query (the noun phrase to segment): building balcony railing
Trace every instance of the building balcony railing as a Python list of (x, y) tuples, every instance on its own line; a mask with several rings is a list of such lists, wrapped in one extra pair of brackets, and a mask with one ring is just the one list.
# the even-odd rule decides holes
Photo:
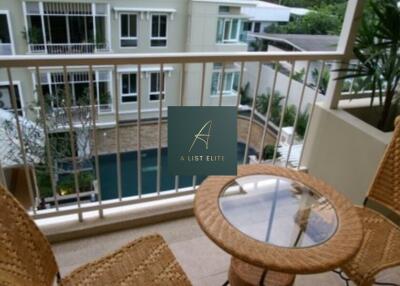
[[(112, 125), (108, 124), (106, 130), (97, 113), (100, 107), (96, 105), (94, 79), (89, 76), (89, 93), (90, 104), (83, 112), (89, 122), (83, 133), (75, 121), (82, 113), (70, 105), (68, 76), (65, 76), (66, 109), (57, 118), (63, 122), (65, 136), (55, 135), (51, 129), (42, 92), (38, 88), (39, 116), (43, 142), (36, 147), (39, 151), (36, 157), (29, 153), (36, 151), (31, 145), (30, 137), (24, 134), (24, 120), (15, 116), (15, 142), (19, 142), (20, 160), (23, 164), (29, 188), (29, 201), (28, 212), (36, 219), (75, 214), (82, 220), (86, 212), (97, 211), (101, 217), (105, 209), (154, 200), (160, 200), (192, 193), (203, 178), (194, 176), (189, 178), (167, 175), (165, 153), (167, 146), (163, 132), (167, 120), (166, 103), (161, 96), (157, 103), (157, 116), (153, 120), (143, 119), (143, 101), (146, 95), (142, 90), (141, 83), (137, 85), (137, 99), (130, 122), (132, 129), (126, 129), (126, 116), (122, 121), (119, 100), (113, 100)], [(65, 75), (75, 66), (85, 66), (91, 76), (95, 68), (108, 65), (113, 66), (113, 79), (117, 78), (118, 66), (129, 65), (134, 67), (140, 74), (145, 65), (158, 65), (162, 78), (167, 65), (174, 65), (179, 76), (179, 91), (174, 102), (179, 106), (194, 102), (201, 107), (207, 104), (236, 106), (242, 113), (240, 92), (235, 99), (225, 97), (222, 92), (210, 99), (206, 78), (211, 77), (211, 73), (207, 74), (207, 66), (211, 66), (215, 63), (222, 63), (222, 74), (226, 72), (225, 67), (236, 63), (240, 72), (239, 87), (244, 87), (244, 73), (248, 65), (256, 65), (255, 80), (252, 97), (265, 92), (260, 89), (260, 83), (266, 75), (263, 65), (267, 63), (274, 65), (271, 95), (275, 91), (279, 69), (279, 62), (308, 62), (305, 76), (307, 80), (311, 63), (318, 62), (322, 70), (329, 61), (339, 62), (345, 59), (342, 52), (269, 52), (232, 52), (230, 53), (197, 53), (74, 55), (62, 57), (51, 55), (38, 57), (24, 56), (0, 57), (0, 70), (6, 72), (9, 82), (13, 82), (13, 71), (22, 68), (34, 67), (35, 82), (40, 83), (40, 73), (42, 68), (57, 67), (62, 69)], [(285, 134), (284, 123), (285, 113), (294, 84), (294, 70), (293, 65), (282, 103), (280, 117), (275, 119), (272, 125), (272, 111), (271, 96), (265, 114), (258, 113), (256, 109), (257, 100), (252, 100), (247, 109), (247, 116), (237, 116), (241, 131), (238, 135), (242, 150), (238, 164), (248, 164), (250, 154), (253, 162), (276, 164), (299, 169), (303, 167), (302, 162), (304, 147), (307, 143), (309, 125), (313, 118), (314, 108), (320, 88), (316, 88), (310, 102), (308, 120), (302, 139), (294, 134)], [(295, 131), (304, 102), (306, 84), (306, 80), (296, 92), (297, 96), (295, 117), (291, 124)], [(190, 66), (200, 67), (199, 81), (200, 85), (196, 87), (187, 84), (187, 71)], [(60, 153), (71, 159), (70, 174), (61, 173), (54, 160), (60, 160)], [(264, 161), (263, 154), (267, 142), (276, 148), (270, 161)], [(94, 188), (95, 195), (89, 201), (81, 199), (80, 193)], [(79, 170), (81, 156), (90, 158), (90, 166), (85, 166), (86, 170)], [(285, 156), (279, 157), (277, 150), (285, 136)], [(114, 81), (115, 94), (120, 94), (119, 80)], [(63, 194), (69, 195), (66, 206), (59, 197)], [(298, 154), (298, 160), (292, 160), (294, 149)], [(44, 210), (41, 201), (51, 201)], [(54, 137), (61, 141), (56, 144), (50, 144)], [(160, 80), (160, 90), (163, 90), (164, 80)], [(32, 173), (40, 177), (32, 181)], [(0, 174), (8, 167), (3, 164)], [(320, 84), (321, 76), (319, 76), (316, 87)], [(11, 92), (11, 97), (15, 99), (15, 92)], [(16, 100), (12, 104), (16, 109)], [(64, 147), (62, 152), (57, 149)], [(155, 150), (149, 150), (152, 145)]]
[(12, 45), (11, 43), (0, 43), (0, 55), (11, 55), (13, 54), (13, 50)]
[(45, 44), (28, 44), (29, 52), (33, 54), (81, 54), (100, 53), (109, 52), (110, 48), (108, 43), (61, 43), (59, 44), (47, 43)]

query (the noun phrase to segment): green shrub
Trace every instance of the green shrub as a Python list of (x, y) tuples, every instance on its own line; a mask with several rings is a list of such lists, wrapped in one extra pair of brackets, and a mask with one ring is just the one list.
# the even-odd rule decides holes
[[(62, 195), (71, 194), (75, 193), (75, 182), (74, 175), (72, 174), (61, 176), (58, 182), (58, 187), (59, 191)], [(78, 176), (79, 188), (81, 192), (91, 191), (92, 187), (92, 183), (94, 179), (94, 176), (92, 172), (87, 171), (85, 172), (80, 172)]]
[[(263, 150), (262, 159), (264, 160), (268, 160), (273, 159), (273, 157), (275, 150), (275, 145), (266, 145)], [(277, 151), (276, 158), (279, 158), (281, 155), (279, 151)]]

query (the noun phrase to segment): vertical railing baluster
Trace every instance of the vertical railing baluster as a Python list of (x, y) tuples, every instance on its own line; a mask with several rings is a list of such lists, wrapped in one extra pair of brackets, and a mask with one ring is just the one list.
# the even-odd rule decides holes
[[(202, 72), (201, 85), (200, 102), (199, 104), (202, 108), (204, 104), (205, 82), (206, 66), (206, 64), (204, 61), (202, 64)], [(194, 191), (196, 189), (197, 177), (195, 174), (192, 179), (192, 187)]]
[(238, 88), (237, 95), (237, 99), (236, 108), (238, 108), (240, 104), (241, 98), (241, 90), (243, 83), (244, 66), (244, 62), (242, 60), (240, 70), (240, 76)]
[(118, 198), (120, 202), (122, 200), (122, 196), (121, 165), (120, 144), (120, 139), (119, 120), (120, 122), (119, 115), (119, 101), (120, 97), (119, 90), (119, 81), (117, 69), (117, 65), (115, 65), (114, 68), (114, 91), (115, 95), (114, 97), (115, 115), (115, 119), (116, 123), (115, 128), (116, 151), (117, 184), (117, 185)]
[(138, 67), (138, 73), (136, 77), (137, 81), (138, 90), (137, 97), (137, 179), (138, 197), (141, 198), (142, 194), (142, 177), (141, 156), (141, 93), (142, 95), (141, 88), (141, 64), (139, 64)]
[(317, 98), (318, 98), (319, 90), (322, 77), (322, 71), (324, 70), (326, 62), (324, 61), (322, 64), (321, 71), (318, 78), (317, 82), (313, 101), (306, 128), (305, 133), (303, 140), (303, 144), (301, 150), (299, 160), (299, 164), (297, 168), (298, 170), (300, 169), (303, 157), (304, 149), (308, 138), (309, 128), (313, 116)]
[(256, 103), (257, 95), (259, 91), (260, 80), (262, 71), (262, 62), (259, 62), (258, 67), (257, 78), (256, 83), (256, 87), (254, 90), (253, 102), (252, 103), (251, 112), (249, 121), (249, 125), (247, 135), (245, 149), (244, 151), (243, 164), (246, 164), (250, 139), (252, 131), (252, 125), (254, 117)]
[(353, 78), (350, 83), (349, 92), (348, 90), (350, 97), (353, 91), (353, 87), (355, 78)]
[(35, 77), (37, 85), (36, 90), (38, 95), (40, 107), (40, 114), (42, 121), (45, 138), (45, 146), (47, 157), (47, 164), (48, 166), (51, 185), (52, 192), (56, 210), (58, 211), (59, 207), (56, 188), (55, 178), (53, 170), (53, 160), (50, 148), (50, 142), (48, 128), (46, 121), (46, 115), (45, 102), (43, 92), (41, 86), (41, 82), (39, 68), (40, 67), (36, 66), (35, 71)]
[(94, 96), (93, 79), (93, 69), (92, 65), (89, 65), (89, 93), (91, 109), (92, 125), (93, 148), (95, 161), (95, 169), (97, 182), (98, 198), (99, 211), (99, 215), (102, 219), (103, 215), (102, 202), (102, 197), (101, 190), (102, 192), (101, 183), (101, 177), (99, 164), (98, 147), (97, 136), (96, 123), (96, 119), (97, 115)]
[(202, 74), (201, 87), (200, 102), (200, 106), (203, 106), (204, 97), (205, 83), (204, 85), (205, 81), (206, 65), (206, 64), (204, 61), (202, 64)]
[(286, 160), (285, 165), (285, 167), (287, 167), (289, 163), (290, 156), (293, 144), (294, 144), (294, 140), (296, 133), (296, 129), (299, 115), (300, 115), (302, 105), (304, 97), (305, 90), (309, 73), (310, 65), (310, 61), (308, 61), (307, 64), (304, 76), (305, 76), (304, 79), (302, 87), (301, 94), (298, 106), (296, 112), (296, 114), (293, 126), (293, 131), (292, 136), (290, 140), (290, 143)]
[(16, 122), (16, 126), (19, 140), (22, 158), (24, 165), (24, 169), (27, 182), (29, 195), (32, 206), (33, 215), (34, 214), (36, 214), (36, 202), (34, 197), (34, 193), (32, 187), (32, 183), (29, 169), (28, 164), (26, 151), (24, 142), (23, 133), (22, 133), (20, 121), (18, 113), (18, 108), (16, 96), (10, 68), (7, 68), (7, 72), (10, 90), (11, 100), (12, 107), (14, 112)]
[(272, 103), (276, 88), (277, 77), (278, 73), (279, 66), (279, 62), (276, 62), (276, 64), (274, 74), (273, 83), (271, 92), (268, 103), (267, 111), (265, 117), (265, 121), (264, 125), (262, 138), (259, 151), (259, 157), (258, 162), (261, 163), (263, 155), (263, 151), (266, 137), (269, 119), (271, 112), (272, 107)]
[(289, 97), (292, 83), (293, 79), (294, 70), (296, 62), (292, 60), (291, 64), (291, 68), (290, 72), (288, 85), (286, 94), (285, 98), (284, 103), (281, 110), (281, 116), (279, 126), (278, 133), (275, 144), (273, 159), (273, 165), (275, 165), (277, 155), (277, 151), (279, 143), (281, 136), (284, 118)]
[[(184, 63), (182, 63), (181, 70), (181, 83), (180, 98), (179, 102), (180, 106), (183, 106), (184, 97), (185, 87), (185, 72), (186, 64)], [(175, 191), (178, 192), (179, 192), (179, 177), (177, 174), (175, 177)]]
[(160, 78), (159, 87), (159, 106), (158, 127), (158, 139), (157, 160), (157, 193), (158, 197), (160, 195), (161, 185), (161, 149), (162, 141), (161, 143), (162, 138), (161, 134), (162, 128), (162, 103), (163, 99), (164, 81), (164, 66), (163, 62), (160, 66), (160, 75), (159, 80)]
[(83, 220), (81, 209), (80, 195), (79, 182), (78, 175), (79, 171), (77, 167), (76, 156), (75, 141), (74, 132), (74, 128), (71, 110), (71, 101), (70, 90), (68, 80), (67, 66), (63, 66), (64, 88), (64, 92), (66, 100), (67, 108), (67, 114), (69, 126), (70, 147), (72, 155), (72, 159), (74, 179), (75, 191), (77, 197), (78, 215), (79, 221)]
[(223, 91), (225, 82), (225, 75), (226, 63), (224, 62), (222, 66), (221, 83), (219, 98), (219, 101), (218, 106), (222, 106)]
[(0, 182), (4, 187), (8, 188), (7, 183), (6, 176), (5, 178), (4, 168), (3, 170), (1, 159), (0, 160)]
[(181, 82), (180, 99), (180, 106), (183, 106), (184, 101), (185, 85), (185, 80), (186, 74), (185, 76), (186, 63), (182, 63), (182, 68), (181, 66), (182, 71), (181, 78)]

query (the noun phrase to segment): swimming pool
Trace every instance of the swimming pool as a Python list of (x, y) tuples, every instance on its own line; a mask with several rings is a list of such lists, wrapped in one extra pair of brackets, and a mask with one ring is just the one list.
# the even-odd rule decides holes
[[(103, 200), (118, 198), (117, 181), (116, 154), (99, 155), (99, 163), (101, 182), (101, 192)], [(121, 182), (122, 196), (124, 197), (137, 195), (137, 151), (120, 153), (121, 165)], [(157, 149), (141, 150), (142, 178), (142, 194), (146, 194), (156, 192), (157, 178)], [(175, 176), (169, 174), (167, 168), (167, 148), (162, 148), (161, 153), (161, 191), (171, 190), (175, 188)], [(193, 176), (179, 176), (179, 188), (193, 186)], [(238, 163), (242, 163), (245, 147), (244, 143), (238, 143)], [(206, 176), (197, 176), (196, 184), (200, 184), (204, 180)], [(249, 148), (248, 155), (252, 155), (256, 154), (252, 148)]]

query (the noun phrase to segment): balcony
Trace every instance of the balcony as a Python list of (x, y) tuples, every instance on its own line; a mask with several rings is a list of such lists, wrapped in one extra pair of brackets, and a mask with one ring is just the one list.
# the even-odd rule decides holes
[(55, 44), (48, 43), (44, 44), (29, 44), (28, 46), (30, 54), (41, 54), (45, 53), (50, 54), (83, 54), (98, 53), (102, 53), (109, 52), (110, 48), (108, 44), (104, 43), (105, 44), (87, 43), (65, 43)]
[[(238, 113), (239, 164), (263, 163), (283, 166), (299, 170), (320, 171), (322, 166), (312, 161), (314, 147), (320, 142), (316, 132), (320, 120), (327, 119), (321, 113), (321, 108), (335, 113), (339, 102), (344, 100), (340, 86), (343, 82), (331, 80), (326, 97), (328, 104), (319, 103), (323, 67), (338, 64), (351, 58), (349, 39), (355, 28), (351, 25), (355, 11), (346, 16), (347, 27), (337, 52), (271, 52), (147, 54), (72, 55), (61, 57), (56, 55), (0, 57), (1, 72), (7, 74), (9, 85), (13, 86), (17, 70), (35, 67), (32, 73), (36, 85), (32, 94), (38, 99), (36, 116), (29, 115), (27, 106), (24, 119), (15, 111), (9, 135), (17, 158), (0, 166), (0, 180), (12, 187), (13, 183), (25, 186), (26, 193), (15, 193), (31, 216), (52, 242), (63, 274), (84, 263), (117, 248), (136, 237), (156, 231), (164, 235), (185, 271), (195, 285), (219, 285), (225, 282), (229, 261), (228, 255), (217, 248), (202, 233), (192, 217), (193, 207), (193, 196), (204, 177), (169, 176), (166, 171), (166, 153), (168, 146), (166, 140), (167, 106), (236, 106)], [(45, 82), (41, 74), (51, 68), (63, 70), (56, 84), (62, 87), (65, 105), (49, 114), (49, 103), (45, 101), (46, 90), (42, 86)], [(103, 109), (94, 72), (104, 66), (112, 66), (109, 89), (114, 91), (113, 101), (107, 105), (108, 115), (103, 117), (98, 111)], [(272, 95), (268, 100), (265, 111), (259, 112), (255, 98), (261, 92), (260, 85), (267, 77), (271, 79), (271, 94), (280, 87), (284, 91), (278, 115), (272, 115)], [(78, 66), (87, 72), (87, 100), (83, 109), (74, 106), (74, 78), (67, 75)], [(127, 97), (135, 98), (125, 111), (118, 97), (124, 88), (119, 80), (119, 68), (133, 67), (138, 76), (134, 77), (137, 89), (132, 93), (128, 87)], [(98, 48), (90, 44), (84, 48), (78, 44), (70, 44), (64, 47), (48, 44), (31, 44), (31, 51), (44, 51), (50, 54), (67, 53), (91, 53)], [(318, 275), (297, 277), (296, 285), (342, 285), (340, 279), (330, 272)], [(237, 91), (245, 87), (245, 72), (255, 69), (250, 101), (244, 102), (243, 94)], [(238, 67), (237, 82), (231, 77), (229, 90), (237, 92), (227, 96), (224, 91), (229, 77), (225, 75), (232, 66)], [(168, 66), (173, 66), (171, 76), (177, 83), (173, 94), (165, 89)], [(294, 68), (300, 62), (307, 67), (303, 81), (294, 81)], [(145, 93), (143, 83), (148, 78), (153, 97), (151, 108), (143, 105), (149, 94)], [(309, 109), (303, 132), (298, 131), (298, 125), (306, 101)], [(319, 76), (315, 82), (308, 82), (311, 65), (320, 67)], [(39, 126), (36, 144), (25, 126), (31, 124)], [(285, 118), (290, 102), (295, 106), (293, 119), (288, 124)], [(159, 72), (153, 87), (152, 78), (145, 71), (155, 67)], [(14, 110), (18, 111), (15, 89), (10, 89), (10, 98)], [(220, 65), (218, 80), (211, 84), (214, 64)], [(282, 63), (290, 63), (288, 75), (281, 74), (278, 67)], [(265, 146), (272, 146), (272, 153), (264, 158)], [(386, 275), (399, 277), (397, 272), (382, 273), (384, 282)], [(326, 148), (335, 149), (336, 145), (327, 143)], [(318, 154), (323, 157), (325, 150), (318, 149)], [(74, 241), (60, 242), (74, 238), (80, 238)], [(95, 234), (94, 238), (81, 238)], [(370, 179), (364, 177), (363, 184)]]
[(107, 4), (103, 3), (92, 4), (88, 3), (48, 2), (31, 2), (27, 1), (25, 5), (25, 15), (27, 23), (27, 30), (22, 32), (28, 45), (28, 52), (32, 54), (77, 54), (102, 53), (110, 51), (110, 35), (107, 31), (109, 25), (107, 22), (110, 16), (109, 8)]

